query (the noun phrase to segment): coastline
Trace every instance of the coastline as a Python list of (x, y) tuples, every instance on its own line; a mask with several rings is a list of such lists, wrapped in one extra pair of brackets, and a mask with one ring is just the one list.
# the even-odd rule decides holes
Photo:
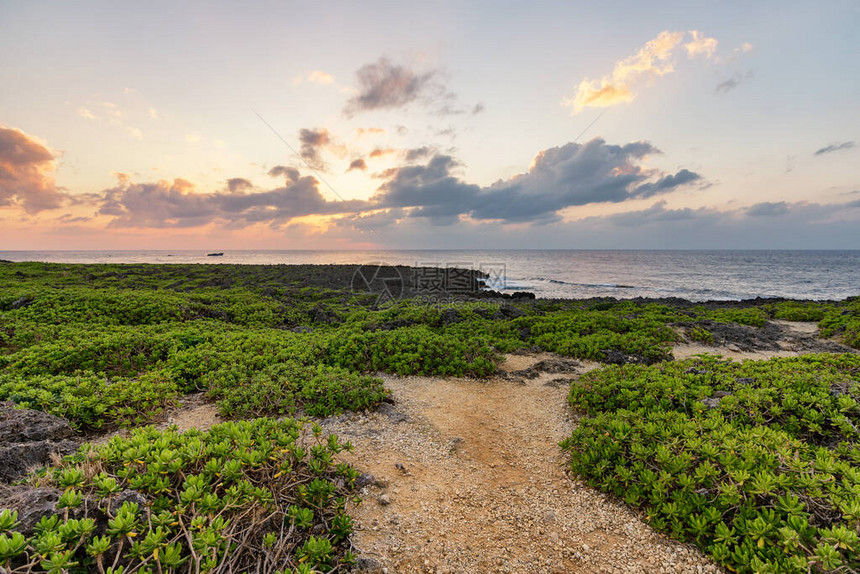
[[(860, 343), (860, 298), (823, 302), (763, 298), (703, 303), (681, 299), (553, 299), (485, 291), (486, 274), (468, 269), (388, 266), (14, 263), (0, 265), (0, 402), (0, 433), (13, 429), (1, 454), (17, 472), (0, 489), (30, 538), (39, 519), (62, 512), (69, 483), (88, 503), (66, 518), (90, 517), (103, 525), (116, 510), (99, 502), (99, 486), (80, 467), (95, 459), (117, 484), (123, 500), (142, 508), (163, 504), (192, 520), (208, 520), (182, 503), (188, 475), (205, 475), (229, 464), (285, 505), (275, 511), (287, 523), (313, 480), (346, 501), (358, 495), (364, 504), (317, 508), (303, 518), (308, 527), (274, 535), (287, 561), (301, 559), (295, 552), (323, 536), (332, 546), (327, 555), (345, 573), (357, 557), (358, 571), (597, 571), (609, 561), (625, 571), (722, 571), (718, 563), (733, 564), (665, 529), (642, 500), (629, 499), (588, 474), (597, 464), (575, 466), (578, 456), (600, 456), (601, 450), (561, 448), (594, 429), (596, 440), (604, 440), (630, 410), (613, 410), (612, 402), (636, 398), (639, 385), (657, 385), (641, 400), (667, 392), (635, 417), (707, 417), (716, 409), (727, 422), (751, 409), (772, 409), (771, 420), (787, 409), (768, 398), (815, 392), (816, 407), (830, 414), (837, 399), (852, 419)], [(207, 444), (205, 458), (189, 457), (167, 484), (151, 473), (199, 442)], [(262, 546), (268, 523), (249, 521), (233, 536), (252, 537)], [(810, 439), (787, 425), (761, 432), (784, 433), (775, 444)], [(216, 498), (232, 496), (230, 486), (213, 474), (208, 481)], [(819, 432), (825, 442), (851, 428), (834, 424)], [(59, 431), (37, 434), (28, 420), (44, 420)], [(242, 512), (261, 512), (249, 498)], [(719, 472), (735, 472), (729, 458)], [(456, 544), (446, 543), (438, 533), (445, 531)], [(132, 565), (139, 557), (130, 554), (121, 559)], [(273, 436), (288, 446), (274, 450)], [(253, 554), (234, 557), (250, 564)], [(603, 397), (613, 385), (624, 388)]]

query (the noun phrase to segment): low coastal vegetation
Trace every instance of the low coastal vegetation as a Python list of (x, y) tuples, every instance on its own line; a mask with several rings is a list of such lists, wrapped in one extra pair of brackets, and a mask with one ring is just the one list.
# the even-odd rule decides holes
[(736, 363), (710, 356), (652, 366), (630, 365), (611, 367), (589, 373), (571, 386), (570, 403), (585, 415), (562, 446), (570, 453), (572, 470), (593, 486), (613, 494), (641, 510), (652, 526), (679, 539), (696, 543), (722, 564), (737, 572), (853, 572), (860, 566), (860, 431), (860, 355), (811, 355)]
[[(0, 264), (0, 400), (65, 417), (86, 437), (125, 427), (138, 429), (98, 447), (89, 447), (29, 480), (64, 489), (62, 513), (57, 519), (46, 518), (30, 537), (17, 533), (14, 513), (0, 514), (0, 566), (13, 572), (54, 571), (144, 572), (242, 570), (253, 554), (297, 572), (341, 571), (350, 565), (348, 509), (355, 471), (335, 459), (347, 447), (297, 419), (373, 409), (390, 398), (381, 378), (385, 374), (488, 378), (497, 371), (505, 353), (518, 350), (545, 351), (607, 364), (573, 383), (569, 401), (584, 417), (563, 447), (570, 453), (572, 470), (593, 485), (640, 509), (655, 528), (701, 547), (719, 562), (739, 571), (856, 571), (860, 566), (860, 448), (858, 442), (860, 360), (857, 355), (822, 355), (735, 364), (713, 357), (673, 362), (671, 346), (682, 339), (704, 345), (715, 344), (726, 328), (761, 330), (772, 320), (817, 322), (821, 334), (860, 349), (860, 298), (837, 302), (758, 301), (701, 305), (684, 301), (542, 300), (488, 298), (474, 291), (456, 297), (407, 287), (403, 300), (380, 303), (379, 292), (355, 292), (348, 287), (355, 269), (330, 266)], [(142, 429), (192, 393), (204, 393), (230, 421), (207, 432)], [(144, 498), (114, 504), (125, 491), (134, 491)]]
[(110, 573), (286, 571), (298, 574), (335, 570), (355, 562), (347, 541), (353, 527), (348, 508), (357, 471), (334, 459), (342, 450), (352, 448), (332, 435), (323, 440), (319, 426), (311, 429), (293, 419), (259, 419), (221, 424), (206, 432), (157, 431), (150, 427), (134, 431), (128, 438), (115, 437), (101, 446), (87, 447), (35, 479), (42, 485), (65, 489), (57, 504), (61, 514), (42, 517), (29, 537), (17, 532), (18, 515), (16, 511), (0, 510), (0, 567), (13, 574), (40, 571), (56, 573), (88, 571)]

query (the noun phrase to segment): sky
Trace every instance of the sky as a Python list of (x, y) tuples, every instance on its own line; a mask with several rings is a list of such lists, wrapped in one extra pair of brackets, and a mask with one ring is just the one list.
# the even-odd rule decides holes
[(860, 249), (860, 4), (855, 1), (791, 2), (422, 2), (57, 2), (2, 0), (0, 16), (0, 250), (87, 249), (804, 249)]

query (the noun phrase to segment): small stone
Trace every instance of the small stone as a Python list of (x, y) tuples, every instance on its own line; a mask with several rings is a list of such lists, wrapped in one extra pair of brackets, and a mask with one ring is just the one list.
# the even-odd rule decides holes
[(548, 524), (551, 524), (555, 522), (556, 518), (556, 517), (555, 513), (551, 510), (546, 510), (544, 513), (543, 517), (543, 521)]
[(377, 574), (384, 571), (380, 562), (374, 558), (366, 557), (362, 557), (357, 560), (355, 565), (356, 571)]
[(387, 494), (382, 494), (378, 499), (378, 503), (383, 506), (387, 506), (391, 504), (391, 499), (389, 495)]
[(369, 485), (374, 484), (376, 481), (375, 477), (371, 474), (367, 473), (361, 473), (356, 479), (355, 484), (356, 488), (362, 488)]

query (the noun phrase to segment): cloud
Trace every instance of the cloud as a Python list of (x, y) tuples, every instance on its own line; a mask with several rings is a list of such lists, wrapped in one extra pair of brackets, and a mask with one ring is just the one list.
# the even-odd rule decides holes
[(701, 224), (719, 219), (724, 216), (718, 211), (711, 208), (702, 208), (694, 209), (690, 208), (672, 209), (667, 209), (667, 202), (664, 199), (645, 209), (609, 215), (592, 219), (601, 219), (616, 227), (627, 228), (640, 227), (652, 224), (676, 224), (687, 222), (697, 221)]
[(380, 207), (411, 208), (410, 217), (426, 217), (449, 223), (463, 215), (475, 220), (500, 220), (506, 222), (529, 222), (544, 223), (560, 219), (560, 211), (566, 208), (594, 203), (615, 203), (658, 195), (701, 180), (701, 176), (688, 170), (670, 174), (641, 166), (648, 155), (660, 154), (659, 150), (647, 142), (634, 142), (622, 146), (606, 144), (604, 140), (597, 138), (585, 144), (571, 143), (542, 151), (537, 155), (528, 171), (485, 187), (467, 183), (453, 174), (460, 164), (450, 156), (436, 155), (426, 165), (401, 167), (384, 173), (386, 180), (373, 200)]
[(789, 212), (789, 206), (787, 202), (784, 201), (780, 202), (765, 202), (757, 203), (749, 207), (746, 211), (746, 215), (753, 217), (775, 217), (784, 215)]
[[(609, 224), (617, 228), (614, 235), (621, 244), (640, 245), (646, 248), (677, 247), (680, 238), (688, 248), (815, 248), (824, 245), (850, 245), (851, 237), (857, 240), (860, 218), (860, 201), (837, 204), (820, 204), (804, 202), (766, 202), (724, 211), (706, 207), (695, 209), (668, 209), (665, 202), (659, 202), (647, 209), (580, 220), (571, 224), (595, 232)], [(627, 233), (640, 228), (641, 232)]]
[(284, 225), (296, 218), (311, 215), (328, 215), (359, 212), (366, 208), (366, 202), (360, 200), (342, 201), (327, 201), (320, 193), (317, 180), (310, 176), (301, 176), (296, 169), (278, 166), (270, 171), (270, 175), (282, 175), (287, 177), (286, 186), (253, 193), (251, 183), (238, 177), (227, 181), (227, 190), (210, 193), (199, 193), (191, 182), (181, 179), (151, 183), (134, 183), (128, 180), (120, 181), (116, 187), (102, 191), (103, 199), (98, 211), (99, 215), (112, 217), (108, 227), (137, 228), (187, 228), (219, 223), (234, 227), (243, 227), (261, 222), (276, 227)]
[(698, 55), (703, 55), (707, 58), (711, 58), (715, 52), (718, 44), (717, 39), (706, 37), (697, 30), (693, 30), (689, 32), (692, 36), (692, 40), (685, 44), (684, 47), (689, 57), (694, 57)]
[(200, 134), (197, 132), (193, 132), (185, 135), (185, 142), (195, 144), (200, 142), (201, 138)]
[(333, 152), (339, 156), (343, 156), (346, 152), (346, 148), (337, 142), (326, 128), (312, 129), (308, 129), (304, 128), (299, 131), (300, 149), (300, 154), (310, 168), (319, 171), (325, 171), (329, 168), (322, 156), (323, 152), (327, 150)]
[(433, 147), (427, 146), (421, 146), (423, 147), (409, 149), (405, 150), (404, 155), (407, 162), (411, 162), (428, 157), (435, 154), (437, 150)]
[(269, 170), (268, 175), (272, 177), (282, 177), (286, 179), (289, 184), (297, 182), (300, 177), (300, 173), (298, 169), (291, 167), (277, 165)]
[(314, 70), (298, 76), (293, 79), (293, 85), (298, 85), (305, 82), (322, 85), (334, 84), (335, 80), (333, 76), (323, 71), (318, 70)]
[[(78, 107), (76, 111), (78, 115), (86, 119), (96, 121), (107, 120), (111, 125), (121, 129), (129, 137), (140, 140), (144, 138), (142, 130), (127, 123), (128, 114), (113, 101), (104, 101), (90, 101), (88, 105)], [(153, 108), (149, 106), (148, 110), (135, 110), (132, 115), (137, 116), (145, 111), (151, 119), (158, 119), (158, 112)], [(126, 95), (131, 95), (139, 93), (135, 90), (130, 88), (125, 88), (122, 92)], [(94, 109), (98, 110), (98, 113), (93, 112)]]
[(844, 141), (846, 142), (835, 143), (821, 148), (814, 152), (814, 156), (819, 156), (838, 151), (842, 150), (853, 149), (856, 145), (856, 141)]
[(437, 220), (410, 217), (406, 209), (393, 209), (373, 212), (367, 215), (369, 226), (351, 225), (354, 216), (340, 218), (332, 234), (339, 230), (349, 239), (364, 238), (373, 241), (375, 236), (366, 227), (376, 230), (389, 243), (404, 249), (420, 249), (432, 244), (436, 249), (462, 249), (464, 245), (479, 249), (527, 249), (568, 248), (573, 245), (581, 249), (731, 249), (816, 249), (849, 248), (860, 241), (860, 201), (838, 204), (788, 203), (788, 214), (781, 217), (749, 217), (747, 206), (722, 211), (712, 207), (690, 208), (670, 208), (666, 201), (661, 200), (646, 208), (632, 211), (572, 220), (560, 220), (540, 225), (509, 225), (501, 221), (461, 220), (440, 233)]
[(371, 127), (369, 128), (357, 128), (356, 133), (357, 137), (380, 135), (385, 134), (386, 130), (382, 128)]
[(104, 110), (111, 118), (112, 123), (119, 125), (123, 124), (122, 123), (122, 119), (125, 115), (123, 111), (119, 109), (119, 108), (114, 102), (105, 101), (100, 104), (106, 110)]
[(361, 67), (357, 72), (359, 90), (358, 94), (349, 100), (344, 110), (347, 116), (352, 116), (360, 112), (382, 109), (390, 109), (401, 108), (428, 94), (437, 87), (434, 84), (435, 71), (419, 73), (405, 66), (394, 64), (386, 58), (381, 58), (377, 61)]
[(247, 191), (253, 189), (253, 184), (249, 180), (242, 178), (231, 178), (227, 180), (227, 186), (228, 190), (232, 193), (239, 193)]
[(56, 165), (56, 157), (53, 152), (36, 139), (17, 129), (0, 126), (0, 206), (20, 206), (25, 212), (32, 214), (61, 206), (68, 197), (56, 187), (53, 175)]
[(750, 70), (745, 73), (736, 72), (728, 79), (718, 84), (714, 89), (715, 93), (728, 93), (736, 88), (744, 81), (753, 77), (754, 73)]
[(663, 31), (654, 39), (648, 42), (633, 55), (617, 62), (611, 74), (604, 76), (598, 80), (585, 79), (580, 82), (573, 97), (566, 99), (563, 104), (572, 108), (574, 114), (581, 112), (585, 107), (607, 107), (633, 101), (636, 96), (636, 89), (639, 85), (674, 72), (674, 56), (679, 46), (683, 46), (690, 58), (703, 54), (707, 58), (712, 57), (717, 45), (717, 40), (706, 37), (694, 29), (689, 34), (693, 39), (682, 45), (685, 36), (684, 32)]
[(355, 170), (363, 171), (367, 171), (367, 165), (364, 159), (360, 158), (352, 161), (346, 171), (349, 172)]
[[(535, 157), (529, 170), (488, 186), (469, 183), (459, 175), (461, 164), (453, 157), (437, 153), (430, 147), (401, 150), (383, 150), (412, 160), (427, 157), (426, 163), (387, 169), (378, 176), (383, 182), (370, 200), (328, 201), (321, 195), (317, 178), (302, 175), (298, 168), (278, 165), (271, 168), (267, 174), (284, 180), (284, 186), (261, 191), (245, 178), (229, 178), (224, 189), (202, 194), (190, 181), (181, 179), (136, 184), (127, 174), (116, 174), (119, 184), (102, 192), (96, 203), (99, 216), (110, 218), (109, 227), (152, 228), (186, 228), (217, 224), (232, 228), (240, 228), (260, 223), (279, 229), (304, 216), (346, 217), (354, 221), (423, 219), (436, 226), (461, 222), (466, 226), (486, 222), (545, 225), (562, 219), (561, 211), (569, 207), (597, 203), (617, 203), (656, 196), (699, 182), (702, 176), (687, 170), (667, 173), (644, 165), (648, 157), (661, 153), (651, 143), (639, 141), (621, 145), (611, 145), (598, 138), (584, 144), (571, 143), (542, 151)], [(304, 143), (318, 147), (328, 145), (328, 137), (319, 130), (306, 130)], [(364, 159), (354, 159), (347, 171), (368, 169)]]
[(370, 152), (369, 157), (372, 158), (377, 158), (392, 154), (397, 153), (398, 150), (391, 148), (376, 148)]

